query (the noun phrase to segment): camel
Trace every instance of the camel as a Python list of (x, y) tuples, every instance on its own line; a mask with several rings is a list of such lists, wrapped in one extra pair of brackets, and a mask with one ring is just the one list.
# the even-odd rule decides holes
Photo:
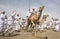
[[(46, 21), (46, 20), (49, 15), (47, 14), (45, 15), (43, 15), (42, 19), (39, 19), (38, 21), (38, 25), (39, 23), (40, 27), (42, 27), (42, 23), (43, 25), (44, 21)], [(42, 29), (41, 32), (43, 31)]]
[(36, 25), (37, 21), (40, 19), (42, 12), (44, 8), (44, 6), (41, 6), (39, 9), (39, 14), (38, 15), (33, 13), (28, 17), (26, 29), (27, 30), (30, 24), (32, 27), (32, 25)]
[(47, 14), (45, 15), (43, 15), (42, 19), (39, 19), (38, 22), (40, 26), (45, 22), (43, 21), (47, 21), (46, 20), (49, 15)]

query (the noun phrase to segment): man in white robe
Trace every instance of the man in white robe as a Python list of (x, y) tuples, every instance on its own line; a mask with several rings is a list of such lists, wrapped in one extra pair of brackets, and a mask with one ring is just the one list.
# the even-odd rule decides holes
[(37, 11), (36, 13), (35, 8), (33, 8), (31, 13), (37, 14)]
[(8, 27), (8, 19), (6, 14), (5, 18), (4, 27), (4, 32)]
[(10, 17), (8, 19), (8, 28), (3, 32), (6, 33), (7, 33), (8, 30), (9, 35), (15, 31), (15, 27), (14, 20), (15, 22), (15, 17), (14, 17), (16, 13), (12, 13)]
[(32, 14), (37, 14), (37, 10), (36, 12), (34, 7), (31, 12), (30, 8), (29, 10), (28, 17)]
[(20, 31), (20, 18), (18, 13), (16, 17), (15, 17), (16, 29), (15, 28), (16, 31)]
[(4, 33), (2, 32), (4, 32), (4, 28), (5, 16), (5, 12), (2, 12), (0, 16), (0, 32)]
[(51, 27), (52, 23), (51, 21), (46, 21), (43, 23), (43, 27), (47, 29), (49, 29)]
[(54, 27), (54, 31), (59, 31), (60, 23), (60, 21), (57, 19), (56, 19), (54, 24), (55, 26)]

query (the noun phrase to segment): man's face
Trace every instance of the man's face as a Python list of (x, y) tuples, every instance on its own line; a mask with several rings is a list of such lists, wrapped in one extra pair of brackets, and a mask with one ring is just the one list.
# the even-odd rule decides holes
[(35, 11), (35, 9), (32, 10)]
[(16, 15), (19, 16), (19, 15), (20, 14)]
[(5, 12), (2, 12), (2, 14), (5, 14)]

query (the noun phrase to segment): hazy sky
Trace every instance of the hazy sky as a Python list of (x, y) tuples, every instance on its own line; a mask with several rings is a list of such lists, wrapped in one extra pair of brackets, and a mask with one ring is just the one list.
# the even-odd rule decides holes
[(10, 15), (11, 11), (12, 10), (16, 10), (17, 12), (18, 13), (19, 13), (21, 17), (26, 17), (24, 16), (28, 15), (28, 9), (31, 8), (35, 7), (36, 9), (41, 6), (44, 5), (45, 7), (43, 11), (43, 14), (48, 13), (49, 14), (49, 18), (53, 17), (58, 18), (60, 19), (60, 0), (0, 0), (0, 11), (6, 11), (6, 14)]

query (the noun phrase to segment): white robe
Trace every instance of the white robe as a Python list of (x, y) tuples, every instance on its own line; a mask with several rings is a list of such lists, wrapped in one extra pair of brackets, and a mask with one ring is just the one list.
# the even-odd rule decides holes
[(50, 21), (48, 21), (46, 27), (47, 25), (47, 29), (48, 29), (52, 26), (52, 22)]
[(2, 23), (3, 25), (3, 22), (0, 17), (0, 32), (2, 32), (3, 27)]
[(5, 18), (4, 27), (4, 31), (7, 27), (8, 29), (8, 22), (7, 24), (8, 20), (6, 19)]
[(3, 14), (1, 14), (0, 19), (0, 32), (1, 32), (5, 31), (4, 30), (3, 31), (4, 27), (5, 15)]
[(7, 29), (3, 32), (6, 33), (7, 33), (8, 30), (8, 33), (13, 33), (11, 32), (15, 31), (14, 21), (15, 20), (13, 15), (13, 17), (12, 17), (11, 15), (8, 19), (7, 25), (8, 23)]
[(46, 28), (47, 26), (47, 21), (44, 21), (43, 26), (43, 28)]
[(37, 11), (31, 11), (31, 13), (37, 14)]
[(28, 13), (27, 17), (28, 15), (28, 18), (31, 14), (32, 13)]
[(28, 18), (32, 13), (37, 14), (37, 12), (36, 11), (32, 11), (28, 13)]
[(14, 17), (10, 16), (8, 19), (8, 25), (13, 25), (14, 23)]
[(59, 21), (55, 21), (55, 25), (54, 29), (55, 31), (59, 31), (60, 22)]
[(43, 29), (47, 28), (48, 21), (44, 21), (44, 22), (41, 27), (41, 30), (45, 30)]
[(16, 23), (15, 30), (20, 30), (20, 19), (19, 18), (21, 17), (16, 16), (15, 20), (16, 18), (15, 23)]

